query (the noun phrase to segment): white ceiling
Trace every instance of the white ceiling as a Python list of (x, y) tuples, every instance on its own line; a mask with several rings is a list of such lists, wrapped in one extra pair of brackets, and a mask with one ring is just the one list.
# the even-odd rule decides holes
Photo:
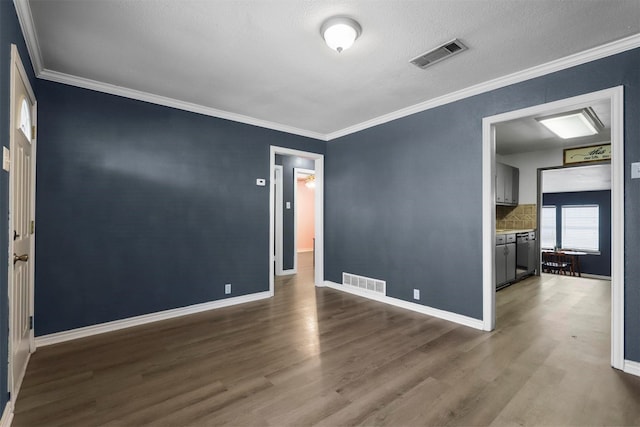
[[(39, 77), (154, 101), (179, 100), (186, 109), (324, 139), (385, 120), (380, 119), (446, 95), (640, 33), (640, 9), (638, 0), (382, 0), (324, 1), (278, 0), (164, 0), (144, 1), (122, 0), (15, 0)], [(364, 32), (351, 49), (339, 54), (327, 48), (318, 32), (323, 20), (335, 15), (347, 15), (359, 21)], [(410, 59), (454, 38), (459, 38), (470, 49), (423, 71), (409, 63)]]
[(542, 174), (542, 193), (575, 192), (586, 191), (611, 190), (611, 164), (604, 165), (598, 165), (546, 170)]

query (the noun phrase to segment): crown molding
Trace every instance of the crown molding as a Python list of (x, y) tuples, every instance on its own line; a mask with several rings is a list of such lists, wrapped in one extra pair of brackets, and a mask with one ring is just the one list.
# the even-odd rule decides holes
[(30, 7), (27, 0), (13, 0), (19, 22), (25, 41), (26, 45), (34, 70), (35, 75), (38, 76), (41, 72), (43, 68), (43, 62), (40, 48)]
[(37, 77), (46, 80), (92, 90), (128, 98), (165, 106), (209, 116), (269, 129), (311, 138), (326, 141), (326, 135), (320, 133), (265, 120), (200, 105), (171, 98), (93, 80), (45, 69)]
[(326, 135), (326, 140), (329, 141), (398, 119), (463, 99), (549, 74), (610, 56), (640, 47), (640, 33), (594, 48), (537, 66), (501, 77), (426, 101), (374, 118)]
[(640, 33), (613, 42), (537, 66), (501, 77), (432, 99), (326, 134), (273, 122), (170, 98), (53, 71), (44, 68), (41, 52), (28, 0), (13, 0), (36, 76), (43, 79), (165, 106), (269, 129), (325, 141), (330, 141), (382, 124), (466, 98), (542, 76), (640, 47)]

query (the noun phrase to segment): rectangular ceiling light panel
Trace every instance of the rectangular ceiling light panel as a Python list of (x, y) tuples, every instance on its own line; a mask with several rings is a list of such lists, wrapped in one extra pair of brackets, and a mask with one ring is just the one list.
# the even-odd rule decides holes
[(595, 135), (604, 127), (591, 108), (563, 113), (545, 117), (536, 118), (537, 121), (546, 127), (552, 132), (563, 139), (567, 139), (584, 136)]

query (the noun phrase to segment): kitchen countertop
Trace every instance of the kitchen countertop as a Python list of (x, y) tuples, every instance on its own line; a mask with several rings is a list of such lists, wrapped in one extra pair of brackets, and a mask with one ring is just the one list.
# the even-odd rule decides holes
[(508, 234), (512, 234), (528, 232), (535, 231), (535, 229), (507, 229), (505, 230), (501, 229), (497, 229), (496, 232), (497, 235)]

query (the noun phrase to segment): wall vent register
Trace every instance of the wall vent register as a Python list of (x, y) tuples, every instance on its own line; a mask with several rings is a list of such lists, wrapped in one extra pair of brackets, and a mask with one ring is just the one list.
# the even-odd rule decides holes
[(343, 272), (342, 277), (342, 283), (343, 285), (378, 294), (382, 295), (386, 295), (386, 281), (375, 279), (348, 273)]

